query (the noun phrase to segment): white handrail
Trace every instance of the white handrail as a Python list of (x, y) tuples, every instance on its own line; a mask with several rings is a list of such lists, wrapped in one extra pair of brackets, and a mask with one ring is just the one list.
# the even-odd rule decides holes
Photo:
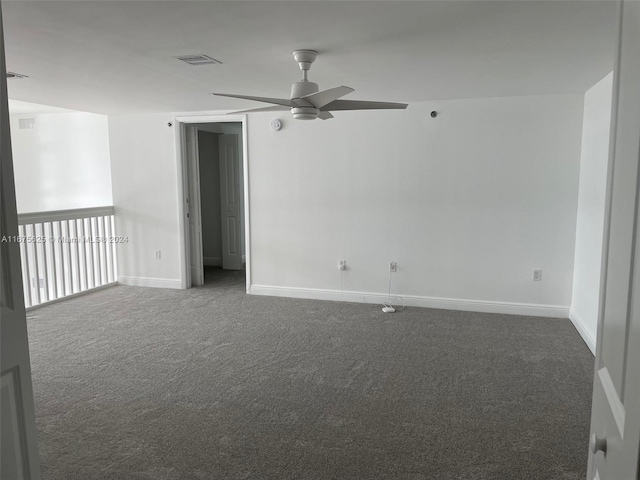
[(20, 225), (42, 223), (55, 221), (79, 219), (114, 215), (114, 206), (104, 206), (102, 207), (96, 207), (65, 210), (49, 211), (22, 213), (18, 213), (18, 224)]

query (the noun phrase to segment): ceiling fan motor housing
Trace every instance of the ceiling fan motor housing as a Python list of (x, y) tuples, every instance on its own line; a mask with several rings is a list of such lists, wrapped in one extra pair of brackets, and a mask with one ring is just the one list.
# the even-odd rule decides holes
[[(306, 81), (299, 81), (292, 84), (290, 99), (297, 100), (307, 95), (310, 95), (319, 91), (318, 83)], [(309, 120), (317, 118), (320, 109), (314, 107), (309, 102), (300, 101), (300, 106), (290, 108), (294, 119)], [(307, 106), (303, 104), (307, 102)]]
[(301, 81), (292, 83), (290, 99), (298, 99), (307, 95), (319, 92), (319, 88), (317, 83), (306, 81)]

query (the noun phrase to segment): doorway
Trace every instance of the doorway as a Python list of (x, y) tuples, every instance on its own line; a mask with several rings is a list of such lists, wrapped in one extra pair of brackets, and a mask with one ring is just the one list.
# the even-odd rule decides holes
[(249, 284), (249, 268), (247, 232), (248, 214), (246, 195), (246, 135), (244, 118), (223, 117), (225, 122), (217, 116), (176, 118), (176, 130), (179, 136), (179, 146), (178, 157), (180, 165), (183, 206), (182, 211), (184, 230), (182, 253), (183, 288), (204, 284), (205, 267), (215, 267), (230, 271), (246, 270), (247, 288)]

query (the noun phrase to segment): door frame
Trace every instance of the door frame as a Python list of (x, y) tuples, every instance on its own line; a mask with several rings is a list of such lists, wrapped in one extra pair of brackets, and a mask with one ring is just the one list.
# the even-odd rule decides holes
[(186, 147), (184, 135), (184, 124), (203, 123), (242, 123), (242, 148), (243, 184), (244, 218), (244, 235), (246, 282), (246, 293), (250, 293), (251, 279), (251, 249), (249, 187), (249, 167), (248, 156), (247, 115), (206, 114), (198, 115), (178, 116), (174, 117), (174, 127), (178, 184), (178, 200), (181, 206), (178, 210), (178, 221), (182, 228), (182, 233), (179, 237), (179, 258), (181, 266), (180, 281), (182, 289), (190, 288), (191, 276), (189, 242), (189, 225), (186, 213), (188, 188), (187, 189), (188, 174), (186, 156)]
[[(184, 208), (188, 212), (187, 223), (189, 228), (188, 245), (189, 256), (187, 257), (190, 273), (188, 280), (188, 287), (204, 285), (204, 274), (202, 232), (202, 219), (199, 162), (199, 133), (197, 127), (182, 123), (180, 129), (184, 139), (185, 167), (186, 174), (185, 179), (185, 193), (188, 200)], [(198, 251), (194, 250), (194, 246)]]

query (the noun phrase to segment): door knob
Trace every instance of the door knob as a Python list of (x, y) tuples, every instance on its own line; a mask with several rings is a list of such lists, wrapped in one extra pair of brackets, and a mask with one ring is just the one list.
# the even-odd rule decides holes
[(606, 455), (607, 446), (607, 442), (605, 437), (598, 437), (594, 432), (590, 439), (590, 448), (593, 454), (595, 454), (599, 451), (601, 451)]

